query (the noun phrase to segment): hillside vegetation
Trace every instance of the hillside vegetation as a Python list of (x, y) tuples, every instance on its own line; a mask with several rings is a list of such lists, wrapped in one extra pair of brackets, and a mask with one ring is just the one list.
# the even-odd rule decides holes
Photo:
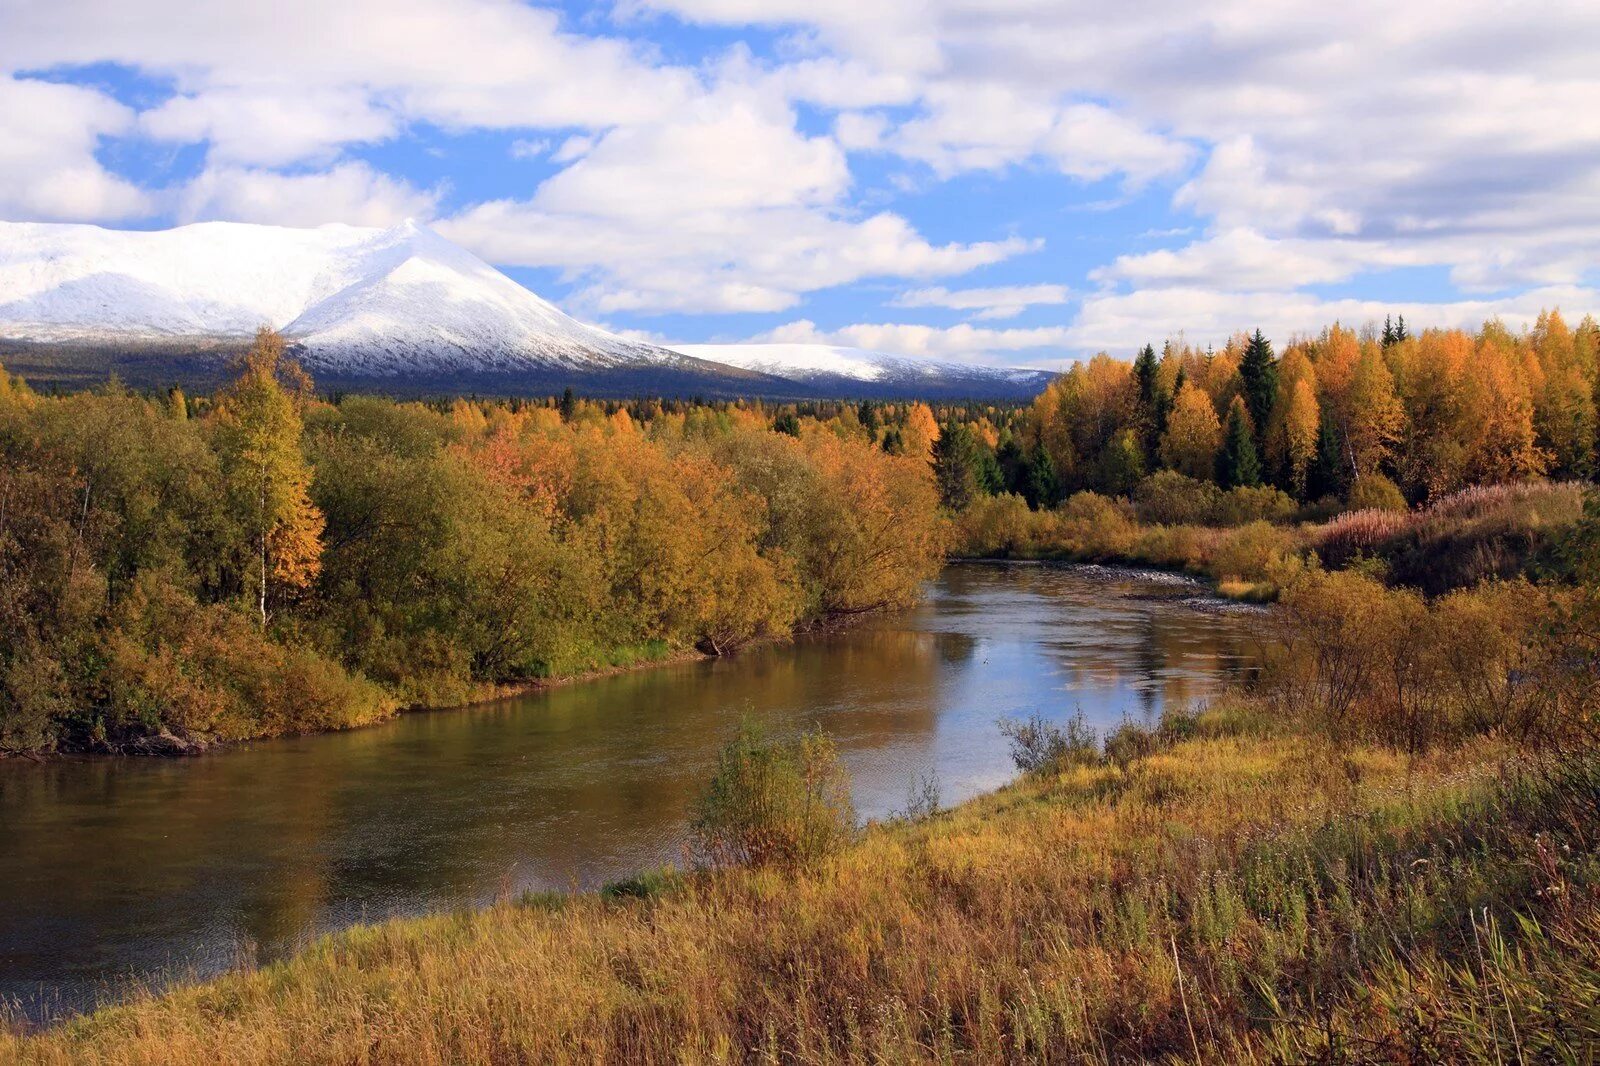
[(0, 372), (0, 751), (192, 751), (216, 741), (362, 725), (406, 707), (457, 704), (510, 685), (694, 652), (716, 654), (829, 619), (910, 604), (943, 558), (943, 532), (926, 463), (835, 433), (778, 434), (758, 408), (642, 405), (481, 403), (401, 404), (362, 396), (319, 401), (276, 337), (265, 333), (226, 389), (207, 399), (134, 396), (115, 384), (96, 392), (44, 397)]

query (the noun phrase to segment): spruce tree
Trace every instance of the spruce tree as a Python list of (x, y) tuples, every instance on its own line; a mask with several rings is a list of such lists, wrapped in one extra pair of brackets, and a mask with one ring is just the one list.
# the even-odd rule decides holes
[(1002, 475), (1003, 491), (1026, 496), (1024, 487), (1027, 479), (1028, 462), (1025, 453), (1010, 430), (1003, 430), (996, 453), (996, 460)]
[(965, 510), (980, 491), (978, 478), (979, 448), (971, 429), (963, 423), (946, 423), (932, 447), (932, 465), (942, 504), (953, 511)]
[(1261, 451), (1262, 439), (1277, 397), (1278, 381), (1277, 369), (1271, 345), (1258, 328), (1247, 345), (1239, 367), (1239, 372), (1254, 434), (1253, 442), (1258, 453)]
[(1053, 508), (1060, 496), (1059, 477), (1053, 460), (1048, 450), (1042, 444), (1035, 447), (1028, 460), (1024, 495), (1030, 505), (1038, 509)]
[(1224, 432), (1223, 446), (1218, 455), (1216, 480), (1222, 488), (1229, 489), (1242, 486), (1253, 487), (1261, 485), (1261, 467), (1248, 414), (1241, 398), (1236, 396), (1231, 406)]
[(1342, 496), (1344, 488), (1342, 449), (1337, 431), (1325, 412), (1322, 418), (1315, 452), (1307, 473), (1306, 495), (1308, 499), (1316, 500), (1329, 495)]
[(1133, 369), (1138, 386), (1139, 443), (1141, 448), (1140, 463), (1144, 469), (1153, 468), (1160, 437), (1164, 429), (1166, 407), (1159, 383), (1159, 364), (1153, 346), (1146, 344), (1136, 358)]

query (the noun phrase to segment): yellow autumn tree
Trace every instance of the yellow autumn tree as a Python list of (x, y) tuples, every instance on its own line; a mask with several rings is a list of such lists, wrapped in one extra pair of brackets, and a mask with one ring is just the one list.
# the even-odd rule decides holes
[(933, 447), (939, 436), (939, 426), (931, 410), (926, 403), (917, 402), (909, 407), (903, 431), (904, 455), (924, 461), (931, 461)]
[(1190, 477), (1200, 479), (1213, 477), (1216, 453), (1221, 441), (1222, 430), (1215, 406), (1207, 392), (1187, 381), (1177, 395), (1159, 446), (1160, 457), (1165, 465)]
[(1548, 469), (1550, 457), (1539, 445), (1534, 424), (1533, 392), (1526, 371), (1526, 364), (1513, 339), (1500, 323), (1492, 322), (1485, 325), (1478, 342), (1474, 369), (1463, 381), (1464, 419), (1472, 431), (1471, 446), (1464, 466), (1468, 481), (1490, 483), (1540, 476)]
[(1591, 370), (1581, 357), (1573, 335), (1557, 308), (1540, 314), (1532, 336), (1532, 343), (1543, 381), (1535, 399), (1535, 427), (1541, 445), (1550, 455), (1556, 474), (1572, 477), (1588, 477), (1592, 472), (1597, 432), (1594, 387), (1589, 377)]
[(1355, 332), (1336, 323), (1324, 330), (1313, 349), (1318, 383), (1321, 393), (1320, 399), (1335, 424), (1344, 426), (1349, 416), (1348, 394), (1362, 354), (1361, 344)]
[[(1300, 381), (1308, 383), (1312, 414), (1320, 416), (1320, 405), (1316, 401), (1316, 384), (1315, 369), (1308, 354), (1308, 346), (1304, 341), (1289, 344), (1277, 365), (1278, 385), (1277, 393), (1270, 415), (1265, 436), (1266, 462), (1273, 477), (1282, 479), (1282, 483), (1289, 484), (1295, 481), (1290, 419)], [(1314, 450), (1319, 423), (1314, 420), (1311, 425), (1311, 445)], [(1300, 415), (1303, 420), (1307, 409), (1302, 401)], [(1295, 425), (1295, 430), (1304, 432), (1303, 422)]]
[(1285, 420), (1285, 437), (1288, 473), (1294, 494), (1297, 498), (1304, 498), (1310, 464), (1315, 455), (1320, 425), (1320, 410), (1310, 378), (1302, 378), (1293, 385)]
[(1407, 420), (1395, 462), (1403, 485), (1431, 499), (1462, 486), (1467, 455), (1477, 429), (1467, 421), (1464, 400), (1464, 380), (1475, 358), (1473, 337), (1460, 330), (1429, 330), (1417, 337), (1408, 355), (1407, 370), (1400, 393)]
[(1074, 440), (1074, 427), (1081, 401), (1081, 374), (1069, 373), (1058, 376), (1035, 399), (1030, 412), (1030, 434), (1036, 444), (1048, 454), (1058, 477), (1070, 482), (1076, 475), (1079, 465), (1079, 456)]
[(1395, 391), (1392, 375), (1379, 349), (1368, 347), (1362, 353), (1350, 382), (1345, 427), (1349, 462), (1356, 478), (1375, 473), (1388, 458), (1402, 431), (1405, 415)]
[(324, 518), (309, 498), (311, 471), (301, 447), (302, 412), (311, 392), (310, 378), (286, 353), (282, 337), (264, 328), (239, 363), (237, 376), (220, 397), (213, 416), (213, 430), (230, 498), (244, 527), (249, 530), (253, 556), (247, 565), (246, 583), (253, 591), (260, 623), (265, 628), (270, 616), (270, 602), (275, 591), (297, 591), (309, 587), (320, 571)]

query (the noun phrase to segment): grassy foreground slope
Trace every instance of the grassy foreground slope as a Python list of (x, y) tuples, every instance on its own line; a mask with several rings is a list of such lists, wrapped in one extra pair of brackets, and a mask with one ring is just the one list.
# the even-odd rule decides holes
[(979, 1060), (1436, 1061), (1592, 1061), (1600, 1047), (1600, 768), (1591, 753), (1531, 760), (1487, 739), (1418, 758), (1286, 732), (1239, 708), (1208, 711), (1141, 756), (1028, 777), (997, 793), (915, 822), (872, 827), (861, 842), (806, 870), (743, 869), (641, 882), (632, 894), (529, 898), (480, 911), (360, 928), (323, 940), (292, 961), (108, 1009), (37, 1037), (0, 1037), (0, 1060), (31, 1063), (420, 1062)]

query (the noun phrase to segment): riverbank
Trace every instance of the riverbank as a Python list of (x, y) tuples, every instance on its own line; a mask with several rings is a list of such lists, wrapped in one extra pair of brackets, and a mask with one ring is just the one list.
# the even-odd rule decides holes
[[(735, 658), (640, 670), (458, 711), (403, 715), (381, 727), (248, 743), (208, 759), (94, 758), (51, 765), (0, 765), (0, 875), (8, 906), (0, 911), (0, 1001), (13, 996), (36, 1022), (92, 1009), (135, 983), (210, 978), (237, 962), (240, 943), (257, 965), (281, 959), (315, 937), (359, 922), (488, 904), (503, 892), (599, 886), (680, 859), (693, 799), (712, 773), (722, 746), (743, 721), (756, 721), (779, 737), (818, 727), (831, 733), (851, 771), (862, 816), (880, 818), (906, 807), (909, 787), (920, 778), (936, 780), (946, 804), (998, 787), (1015, 773), (997, 717), (1025, 717), (1042, 708), (1080, 709), (1101, 730), (1205, 698), (1259, 662), (1252, 616), (1216, 601), (1218, 614), (1201, 609), (1197, 587), (1140, 583), (1115, 570), (985, 564), (949, 566), (910, 613), (866, 618), (848, 630), (751, 648)], [(1075, 678), (1069, 706), (1062, 707), (1062, 676)]]
[(1230, 701), (1170, 732), (1186, 738), (1140, 756), (1034, 777), (923, 820), (870, 826), (860, 843), (812, 868), (746, 870), (640, 878), (620, 893), (533, 895), (480, 910), (349, 929), (285, 962), (99, 1011), (40, 1035), (0, 1037), (0, 1058), (28, 1063), (705, 1061), (792, 1055), (808, 1060), (1050, 1057), (1108, 1060), (1204, 1054), (1235, 1061), (1346, 1055), (1467, 1059), (1593, 1053), (1600, 1043), (1591, 990), (1600, 973), (1594, 797), (1600, 774), (1592, 755), (1556, 764), (1484, 739), (1412, 759), (1383, 748), (1340, 746), (1277, 727), (1248, 703)]
[(1470, 489), (1441, 498), (1415, 511), (1364, 510), (1312, 517), (1287, 511), (1239, 514), (1231, 524), (1204, 524), (1184, 517), (1189, 509), (1113, 499), (1090, 492), (1077, 493), (1054, 510), (1031, 510), (1018, 497), (992, 497), (977, 501), (954, 521), (955, 555), (963, 557), (1117, 564), (1183, 574), (1205, 580), (1217, 595), (1246, 602), (1270, 602), (1313, 561), (1331, 568), (1354, 567), (1387, 583), (1438, 595), (1484, 582), (1559, 574), (1563, 540), (1581, 519), (1590, 489), (1579, 483), (1528, 483)]
[(842, 632), (875, 617), (881, 617), (882, 612), (858, 612), (819, 620), (798, 626), (793, 633), (766, 635), (746, 640), (735, 649), (712, 653), (693, 647), (672, 647), (657, 643), (616, 650), (608, 664), (551, 677), (532, 678), (516, 682), (487, 683), (471, 687), (465, 697), (437, 703), (425, 702), (396, 707), (386, 714), (350, 723), (297, 730), (291, 733), (228, 739), (182, 736), (165, 731), (141, 737), (122, 748), (98, 750), (68, 750), (44, 752), (0, 752), (0, 758), (38, 762), (105, 757), (144, 756), (183, 758), (214, 754), (261, 740), (287, 735), (310, 736), (381, 726), (402, 715), (447, 712), (477, 708), (534, 694), (634, 672), (735, 656), (762, 647), (790, 642), (799, 637)]

